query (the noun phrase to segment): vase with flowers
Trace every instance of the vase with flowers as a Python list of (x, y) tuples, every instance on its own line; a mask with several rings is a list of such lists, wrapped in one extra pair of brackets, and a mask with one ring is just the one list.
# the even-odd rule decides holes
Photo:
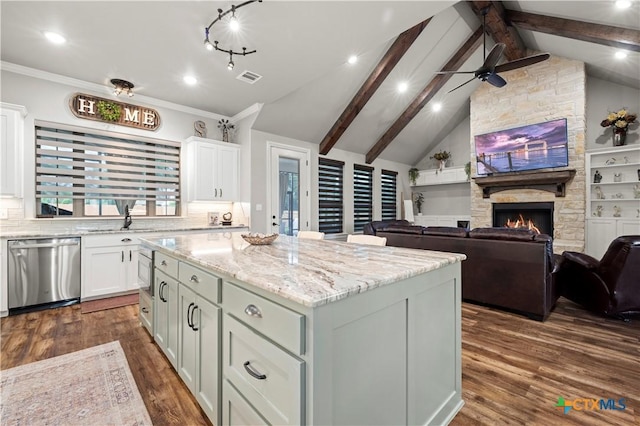
[(599, 124), (603, 127), (611, 127), (613, 134), (613, 146), (620, 146), (625, 145), (627, 132), (630, 124), (635, 122), (637, 118), (637, 114), (629, 114), (626, 109), (623, 108), (617, 112), (610, 112), (605, 120), (604, 120)]
[(230, 133), (235, 130), (235, 125), (229, 122), (229, 120), (224, 119), (220, 119), (218, 122), (218, 128), (221, 130), (222, 134), (222, 140), (225, 142), (230, 142)]
[(447, 160), (451, 157), (451, 153), (447, 151), (438, 151), (440, 152), (436, 152), (433, 156), (429, 157), (439, 162), (439, 171), (442, 171), (445, 167)]

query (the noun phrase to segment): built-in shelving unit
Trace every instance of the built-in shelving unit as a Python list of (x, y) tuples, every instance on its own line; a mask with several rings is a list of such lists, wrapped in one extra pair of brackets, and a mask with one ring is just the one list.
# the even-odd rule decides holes
[(413, 187), (438, 185), (447, 184), (452, 184), (469, 183), (464, 167), (452, 167), (450, 168), (445, 168), (441, 170), (437, 169), (424, 170), (420, 170), (418, 178), (416, 179), (416, 183)]
[(594, 257), (599, 258), (603, 255), (612, 240), (621, 235), (640, 235), (640, 146), (624, 146), (613, 148), (594, 150), (586, 153), (586, 190), (587, 206), (586, 210), (587, 220), (586, 252)]

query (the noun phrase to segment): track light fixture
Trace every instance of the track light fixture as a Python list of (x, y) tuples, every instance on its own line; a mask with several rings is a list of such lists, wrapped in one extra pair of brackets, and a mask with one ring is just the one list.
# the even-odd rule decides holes
[(231, 48), (226, 49), (219, 46), (218, 40), (210, 41), (210, 31), (214, 24), (221, 22), (223, 17), (229, 14), (231, 14), (229, 21), (229, 28), (234, 32), (239, 30), (240, 24), (236, 16), (236, 11), (242, 7), (255, 2), (262, 2), (262, 0), (249, 0), (237, 5), (232, 5), (231, 8), (225, 11), (218, 9), (218, 17), (212, 21), (210, 25), (205, 28), (205, 36), (204, 45), (207, 50), (211, 51), (215, 50), (229, 54), (229, 62), (227, 67), (230, 71), (234, 68), (233, 55), (240, 55), (245, 56), (256, 52), (256, 50), (247, 51), (247, 47), (242, 47), (242, 51), (235, 51)]
[(133, 97), (134, 94), (132, 90), (135, 86), (133, 84), (125, 80), (119, 79), (111, 79), (110, 81), (114, 86), (114, 95), (117, 96), (121, 94), (122, 92), (126, 92), (129, 97)]

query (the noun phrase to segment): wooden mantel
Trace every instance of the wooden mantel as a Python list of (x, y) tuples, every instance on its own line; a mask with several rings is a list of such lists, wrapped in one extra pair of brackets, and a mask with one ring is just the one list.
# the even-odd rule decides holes
[(574, 168), (573, 170), (521, 172), (499, 174), (483, 177), (477, 177), (473, 178), (476, 184), (482, 188), (483, 198), (489, 198), (492, 193), (498, 192), (511, 189), (534, 189), (543, 190), (555, 193), (556, 197), (565, 197), (565, 184), (572, 179), (576, 172)]

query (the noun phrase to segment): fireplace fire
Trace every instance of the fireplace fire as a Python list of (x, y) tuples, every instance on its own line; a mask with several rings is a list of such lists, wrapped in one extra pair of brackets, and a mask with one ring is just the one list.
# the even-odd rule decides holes
[(531, 202), (527, 203), (493, 203), (493, 227), (526, 228), (540, 234), (545, 234), (553, 236), (553, 225), (554, 203), (550, 202)]
[(541, 233), (538, 227), (536, 227), (534, 221), (530, 219), (525, 219), (520, 213), (517, 219), (513, 220), (509, 218), (504, 226), (511, 228), (525, 228), (533, 231), (539, 234)]

